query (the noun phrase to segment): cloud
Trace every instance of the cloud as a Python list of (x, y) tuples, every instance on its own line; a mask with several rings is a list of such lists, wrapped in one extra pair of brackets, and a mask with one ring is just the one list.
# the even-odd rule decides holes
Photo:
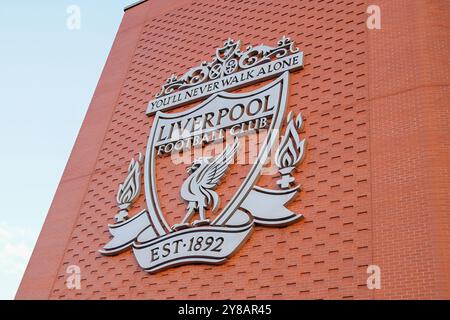
[(23, 243), (16, 244), (6, 243), (6, 245), (0, 247), (0, 269), (1, 269), (0, 273), (11, 274), (22, 274), (25, 268), (31, 254), (31, 248)]
[(0, 225), (0, 243), (3, 240), (10, 238), (11, 234), (9, 231)]
[(0, 223), (0, 283), (2, 284), (0, 287), (0, 299), (12, 299), (14, 296), (32, 252), (34, 244), (34, 240), (36, 237), (36, 233), (26, 228), (11, 226), (4, 223)]

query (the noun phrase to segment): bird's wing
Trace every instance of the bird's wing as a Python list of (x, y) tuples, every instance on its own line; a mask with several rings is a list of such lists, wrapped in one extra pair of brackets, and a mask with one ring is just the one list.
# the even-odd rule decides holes
[(198, 180), (199, 185), (205, 189), (211, 190), (215, 189), (224, 175), (233, 159), (235, 154), (239, 147), (239, 142), (237, 138), (232, 146), (228, 145), (221, 154), (220, 154), (207, 166), (203, 172), (199, 175)]

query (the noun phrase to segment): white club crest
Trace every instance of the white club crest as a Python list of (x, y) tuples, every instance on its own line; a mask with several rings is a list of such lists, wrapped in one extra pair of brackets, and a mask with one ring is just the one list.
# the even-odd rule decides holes
[[(196, 263), (222, 263), (242, 246), (257, 224), (268, 227), (286, 226), (301, 220), (303, 216), (287, 209), (286, 205), (300, 190), (300, 186), (295, 184), (293, 171), (303, 160), (305, 152), (305, 139), (299, 138), (304, 123), (301, 115), (294, 116), (292, 112), (285, 118), (289, 84), (289, 73), (303, 68), (303, 55), (289, 38), (283, 37), (276, 47), (260, 46), (247, 48), (245, 52), (240, 52), (240, 42), (228, 40), (222, 48), (217, 49), (213, 61), (191, 70), (180, 78), (172, 75), (154, 101), (150, 101), (147, 113), (154, 116), (143, 165), (145, 192), (147, 208), (129, 219), (128, 210), (140, 194), (142, 156), (131, 161), (126, 179), (119, 187), (117, 198), (118, 210), (115, 224), (108, 225), (113, 238), (100, 251), (105, 255), (116, 255), (131, 248), (139, 264), (143, 269), (151, 273), (178, 265)], [(170, 156), (181, 154), (190, 154), (209, 145), (224, 143), (226, 147), (211, 156), (194, 157), (184, 168), (185, 173), (177, 197), (185, 203), (180, 221), (169, 221), (158, 193), (157, 164)], [(271, 152), (276, 150), (275, 161), (280, 177), (274, 189), (263, 188), (257, 185), (262, 170)], [(250, 135), (262, 136), (255, 158), (240, 169), (236, 159), (245, 152), (242, 142)], [(277, 78), (252, 91), (241, 93), (230, 93), (225, 91), (267, 80)], [(202, 99), (206, 99), (189, 110), (168, 113), (164, 111)], [(234, 190), (224, 185), (232, 175), (236, 176), (245, 169), (249, 172), (234, 184)], [(221, 201), (220, 188), (226, 189), (231, 197), (228, 201)], [(278, 134), (285, 124), (284, 135)], [(281, 137), (280, 146), (275, 145)]]

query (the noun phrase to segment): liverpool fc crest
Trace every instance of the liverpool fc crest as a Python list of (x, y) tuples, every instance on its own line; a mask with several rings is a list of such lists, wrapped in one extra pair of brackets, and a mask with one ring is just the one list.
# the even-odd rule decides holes
[[(144, 270), (153, 273), (166, 268), (184, 264), (199, 263), (219, 264), (224, 262), (244, 244), (256, 225), (271, 227), (287, 226), (302, 219), (302, 215), (288, 210), (285, 206), (301, 191), (293, 176), (294, 169), (303, 161), (306, 141), (299, 136), (303, 126), (303, 117), (286, 111), (290, 72), (303, 68), (303, 55), (289, 38), (283, 37), (275, 47), (260, 45), (240, 52), (240, 41), (227, 40), (222, 48), (217, 49), (212, 62), (204, 62), (181, 77), (172, 76), (148, 105), (147, 114), (154, 117), (145, 154), (131, 160), (127, 176), (119, 188), (117, 196), (118, 211), (115, 216), (115, 223), (108, 227), (113, 238), (100, 250), (103, 255), (116, 255), (126, 250), (132, 250), (139, 264)], [(142, 170), (147, 207), (130, 218), (129, 209), (141, 194)], [(258, 185), (261, 174), (279, 175), (274, 188), (265, 188)], [(266, 170), (272, 159), (276, 170)], [(233, 89), (241, 89), (237, 94)]]

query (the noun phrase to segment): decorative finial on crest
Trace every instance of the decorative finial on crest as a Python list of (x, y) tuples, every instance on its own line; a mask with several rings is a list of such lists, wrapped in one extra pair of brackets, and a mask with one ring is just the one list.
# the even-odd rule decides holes
[(275, 163), (279, 169), (279, 173), (281, 174), (281, 179), (276, 182), (283, 189), (287, 189), (295, 182), (295, 178), (291, 174), (295, 167), (302, 162), (304, 155), (306, 139), (300, 140), (299, 133), (303, 127), (303, 119), (300, 113), (294, 120), (294, 114), (290, 112), (287, 119), (288, 123), (285, 131), (285, 135), (282, 137), (280, 145), (275, 156)]
[(234, 40), (232, 38), (228, 38), (227, 41), (224, 42), (224, 46), (227, 47), (235, 44)]
[(117, 223), (123, 222), (129, 218), (128, 215), (129, 208), (139, 195), (141, 186), (141, 175), (140, 166), (144, 158), (140, 152), (137, 161), (133, 158), (130, 162), (128, 170), (128, 174), (124, 182), (125, 183), (120, 184), (117, 196), (117, 205), (120, 210), (115, 217)]

